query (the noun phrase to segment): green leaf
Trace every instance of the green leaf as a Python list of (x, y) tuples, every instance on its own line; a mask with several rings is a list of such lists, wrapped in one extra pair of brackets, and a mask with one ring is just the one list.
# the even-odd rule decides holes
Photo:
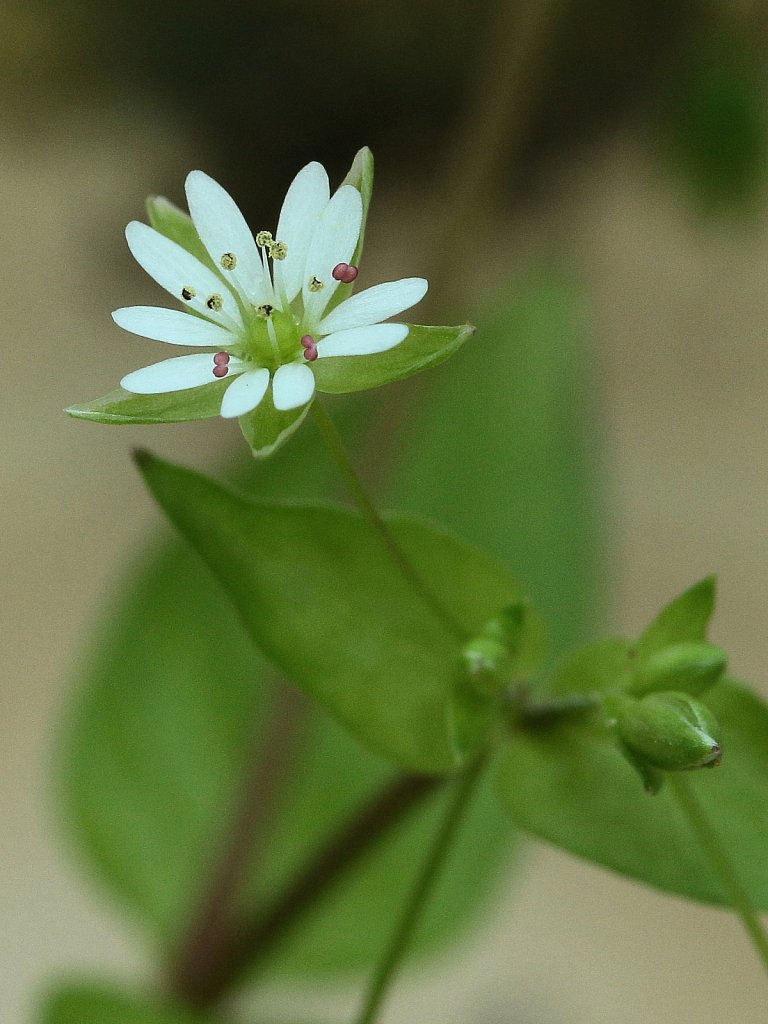
[(202, 1024), (207, 1018), (147, 999), (113, 990), (102, 985), (84, 984), (79, 985), (70, 984), (60, 987), (51, 993), (44, 1003), (40, 1016), (40, 1024)]
[(299, 427), (303, 421), (309, 409), (309, 405), (286, 411), (275, 410), (271, 387), (262, 401), (256, 409), (239, 419), (242, 432), (251, 449), (253, 456), (258, 459), (267, 458), (286, 442)]
[(130, 424), (149, 424), (179, 422), (205, 419), (219, 414), (224, 391), (230, 382), (223, 380), (187, 390), (155, 395), (138, 395), (119, 389), (91, 402), (70, 406), (65, 411), (72, 417), (101, 423), (117, 425)]
[[(254, 641), (281, 670), (330, 710), (362, 741), (411, 771), (448, 772), (456, 765), (446, 729), (446, 707), (460, 653), (459, 643), (402, 577), (379, 538), (359, 515), (342, 509), (256, 505), (197, 473), (142, 454), (140, 465), (148, 487), (178, 530), (200, 555), (231, 598)], [(508, 577), (484, 556), (434, 528), (395, 517), (389, 522), (400, 545), (419, 572), (471, 636), (500, 608), (521, 597)]]
[(673, 644), (706, 640), (708, 625), (714, 610), (716, 581), (715, 577), (710, 576), (691, 587), (665, 607), (641, 635), (635, 646), (638, 662), (642, 662), (660, 650)]
[(552, 690), (556, 693), (573, 693), (597, 691), (616, 688), (623, 686), (633, 665), (630, 642), (622, 638), (609, 638), (590, 645), (573, 653), (565, 659), (554, 675)]
[[(105, 612), (101, 628), (94, 636), (89, 664), (81, 673), (82, 694), (70, 718), (58, 777), (71, 836), (94, 871), (131, 915), (142, 923), (164, 955), (177, 944), (225, 840), (245, 776), (264, 758), (265, 728), (282, 693), (212, 577), (183, 542), (174, 541), (130, 568), (116, 604)], [(295, 753), (266, 830), (262, 851), (251, 868), (242, 901), (245, 908), (270, 899), (330, 835), (393, 776), (391, 766), (365, 749), (315, 703), (308, 701), (297, 710)], [(395, 829), (295, 930), (267, 967), (269, 971), (313, 976), (325, 972), (350, 973), (372, 969), (389, 940), (394, 921), (445, 807), (440, 793)], [(512, 848), (512, 827), (501, 813), (490, 773), (474, 801), (416, 938), (414, 953), (434, 949), (450, 940), (487, 906), (491, 889)], [(320, 489), (323, 480), (308, 477), (318, 469), (315, 455), (295, 447), (278, 463), (248, 464), (261, 489)]]
[(605, 588), (598, 585), (595, 464), (596, 439), (594, 377), (587, 338), (582, 296), (576, 285), (563, 274), (544, 269), (490, 299), (476, 317), (477, 335), (443, 368), (398, 390), (400, 403), (410, 395), (414, 407), (405, 430), (386, 442), (397, 447), (400, 464), (386, 498), (391, 504), (443, 522), (496, 558), (518, 578), (549, 626), (555, 655), (588, 639)]
[[(531, 833), (580, 856), (657, 887), (706, 902), (723, 903), (729, 902), (668, 786), (654, 797), (644, 793), (638, 778), (609, 735), (596, 729), (570, 727), (515, 734), (499, 777), (501, 796), (514, 821)], [(724, 754), (722, 766), (688, 776), (751, 899), (761, 909), (768, 909), (768, 859), (765, 855), (765, 838), (768, 833), (768, 706), (757, 696), (738, 683), (722, 681), (707, 693), (706, 704), (718, 719)]]
[(404, 341), (388, 351), (364, 356), (336, 356), (319, 359), (313, 366), (318, 391), (329, 393), (346, 393), (373, 388), (398, 380), (402, 380), (439, 364), (447, 359), (473, 334), (475, 329), (469, 325), (454, 327), (442, 327), (410, 325), (408, 334)]
[[(166, 237), (175, 242), (220, 276), (220, 268), (217, 268), (204, 246), (189, 215), (167, 199), (161, 196), (151, 196), (145, 201), (150, 225)], [(186, 312), (195, 312), (187, 307)]]

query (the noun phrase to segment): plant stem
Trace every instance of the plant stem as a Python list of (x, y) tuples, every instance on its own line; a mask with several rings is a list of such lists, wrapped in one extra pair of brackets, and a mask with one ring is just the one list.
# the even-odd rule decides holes
[(357, 1024), (373, 1024), (385, 996), (406, 953), (416, 926), (438, 878), (468, 805), (484, 764), (484, 759), (477, 759), (460, 777), (444, 818), (435, 837), (432, 847), (411, 892), (390, 944), (373, 977), (363, 1010), (357, 1020)]
[(680, 806), (719, 878), (725, 893), (738, 914), (767, 973), (768, 969), (768, 938), (750, 898), (730, 860), (726, 850), (689, 783), (678, 774), (669, 773), (667, 778)]
[(274, 948), (331, 889), (397, 824), (404, 820), (413, 809), (442, 785), (444, 781), (441, 777), (402, 775), (389, 783), (335, 833), (331, 836), (263, 910), (251, 919), (238, 921), (228, 934), (225, 948), (212, 969), (205, 969), (179, 994), (187, 1005), (199, 1010), (214, 1005), (238, 983), (244, 974), (265, 961)]
[(247, 876), (253, 868), (254, 860), (263, 850), (269, 838), (282, 792), (297, 754), (303, 732), (302, 725), (307, 706), (306, 699), (292, 687), (278, 683), (263, 742), (259, 743), (262, 753), (255, 757), (255, 750), (249, 750), (246, 759), (247, 768), (238, 803), (218, 857), (211, 866), (211, 871), (177, 950), (172, 956), (169, 970), (171, 990), (184, 1001), (194, 1001), (194, 994), (208, 975), (215, 975), (220, 969), (220, 961), (228, 955), (233, 924), (237, 917), (237, 901)]
[(337, 464), (353, 497), (370, 526), (381, 539), (398, 570), (413, 590), (456, 639), (463, 642), (468, 638), (466, 631), (424, 581), (400, 546), (376, 508), (346, 451), (343, 440), (330, 416), (319, 401), (315, 400), (312, 407), (316, 423), (327, 447)]
[(603, 698), (601, 694), (593, 693), (583, 693), (565, 694), (559, 697), (533, 696), (525, 692), (513, 692), (508, 695), (506, 706), (509, 723), (521, 728), (530, 730), (549, 727), (564, 721), (570, 721), (587, 717), (603, 706)]

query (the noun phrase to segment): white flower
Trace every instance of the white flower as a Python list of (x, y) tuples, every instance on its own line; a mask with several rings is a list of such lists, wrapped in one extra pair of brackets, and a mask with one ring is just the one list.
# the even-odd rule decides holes
[(202, 171), (191, 171), (185, 182), (191, 218), (215, 270), (149, 225), (133, 221), (125, 231), (131, 253), (148, 274), (188, 308), (189, 312), (148, 306), (121, 307), (112, 314), (116, 324), (130, 332), (169, 344), (205, 348), (207, 352), (171, 358), (127, 374), (120, 386), (135, 394), (159, 394), (185, 390), (232, 377), (221, 404), (221, 415), (231, 419), (252, 412), (272, 387), (272, 402), (278, 411), (298, 410), (311, 402), (315, 388), (313, 361), (331, 356), (365, 355), (387, 351), (402, 342), (408, 334), (407, 325), (381, 322), (419, 302), (429, 287), (424, 279), (412, 278), (376, 285), (328, 308), (338, 285), (353, 281), (358, 269), (350, 265), (360, 234), (363, 213), (361, 195), (353, 185), (342, 185), (331, 198), (327, 174), (315, 161), (298, 172), (285, 197), (275, 236), (265, 230), (253, 235), (235, 202), (222, 187)]

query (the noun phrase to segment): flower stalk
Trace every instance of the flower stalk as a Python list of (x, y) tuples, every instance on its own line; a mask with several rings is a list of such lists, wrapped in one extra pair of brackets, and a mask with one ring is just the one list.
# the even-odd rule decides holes
[(456, 639), (463, 642), (468, 638), (463, 627), (429, 587), (415, 568), (392, 534), (368, 493), (347, 452), (342, 438), (328, 412), (320, 402), (316, 401), (313, 406), (314, 419), (328, 450), (336, 462), (353, 497), (372, 529), (379, 537), (388, 551), (393, 562), (413, 590)]
[(362, 1011), (355, 1024), (373, 1024), (397, 972), (407, 952), (418, 923), (437, 882), (447, 857), (476, 787), (485, 763), (484, 759), (479, 758), (467, 768), (457, 781), (444, 818), (435, 837), (431, 848), (409, 896), (391, 942), (373, 978)]

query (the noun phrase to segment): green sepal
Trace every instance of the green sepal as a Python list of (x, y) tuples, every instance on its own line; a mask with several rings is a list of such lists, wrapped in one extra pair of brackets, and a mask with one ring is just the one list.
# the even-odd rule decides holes
[(617, 721), (617, 730), (622, 743), (640, 760), (654, 768), (666, 771), (690, 770), (718, 763), (721, 757), (721, 747), (715, 736), (719, 731), (715, 718), (703, 704), (685, 693), (663, 692), (650, 694), (639, 700), (627, 698), (622, 702)]
[(388, 351), (370, 355), (336, 356), (318, 359), (313, 365), (317, 389), (321, 392), (338, 394), (370, 389), (395, 381), (405, 379), (421, 371), (437, 365), (453, 354), (476, 330), (470, 325), (447, 327), (409, 325), (409, 333), (403, 341)]
[(628, 692), (637, 695), (670, 690), (681, 691), (695, 697), (699, 696), (716, 683), (723, 675), (727, 666), (728, 656), (723, 649), (710, 643), (690, 641), (671, 645), (650, 656), (640, 664), (628, 688)]
[(222, 380), (194, 388), (162, 394), (146, 395), (137, 395), (119, 388), (100, 398), (90, 402), (66, 407), (65, 412), (75, 418), (113, 425), (170, 423), (199, 420), (219, 415), (223, 395), (230, 381)]
[[(367, 147), (363, 147), (356, 153), (349, 171), (341, 184), (354, 186), (360, 193), (362, 201), (362, 217), (360, 233), (356, 247), (350, 261), (352, 265), (359, 267), (363, 249), (368, 214), (372, 195), (374, 176), (374, 161), (372, 151)], [(335, 291), (330, 300), (326, 309), (326, 315), (337, 306), (351, 296), (355, 287), (355, 283), (347, 284), (342, 283)]]
[(162, 196), (149, 196), (146, 201), (146, 209), (150, 225), (167, 238), (179, 245), (220, 276), (220, 268), (217, 268), (202, 242), (189, 214)]
[(289, 439), (302, 423), (308, 412), (311, 402), (296, 409), (281, 412), (274, 407), (271, 387), (267, 394), (257, 408), (239, 419), (241, 430), (250, 447), (254, 458), (263, 459), (271, 455)]
[(705, 641), (709, 622), (714, 611), (716, 588), (716, 578), (710, 575), (688, 589), (664, 608), (641, 635), (635, 645), (635, 654), (639, 663), (666, 647), (677, 643)]
[[(367, 147), (363, 147), (356, 153), (349, 171), (343, 181), (341, 185), (351, 185), (360, 191), (362, 202), (362, 218), (359, 238), (351, 261), (352, 265), (358, 265), (362, 254), (366, 229), (368, 213), (371, 201), (374, 179), (374, 159), (371, 150)], [(336, 294), (343, 291), (346, 286), (341, 285)]]

